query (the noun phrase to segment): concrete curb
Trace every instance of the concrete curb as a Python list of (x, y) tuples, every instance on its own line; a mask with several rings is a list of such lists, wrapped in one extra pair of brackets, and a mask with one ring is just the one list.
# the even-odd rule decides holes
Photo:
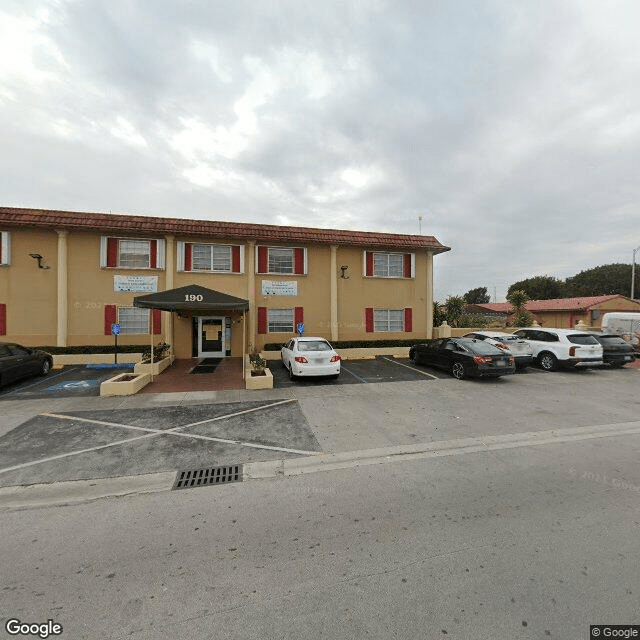
[(164, 472), (134, 476), (129, 476), (110, 478), (57, 482), (46, 484), (25, 485), (4, 487), (0, 488), (0, 509), (13, 509), (69, 505), (87, 502), (109, 497), (123, 496), (132, 494), (153, 493), (170, 490), (175, 482), (176, 472)]

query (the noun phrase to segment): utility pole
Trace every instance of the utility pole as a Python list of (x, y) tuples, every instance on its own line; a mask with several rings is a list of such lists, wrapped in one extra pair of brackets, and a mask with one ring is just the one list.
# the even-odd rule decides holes
[(634, 249), (633, 248), (632, 267), (631, 290), (631, 299), (635, 299), (634, 295), (635, 291), (635, 262), (636, 252), (640, 251), (640, 246)]

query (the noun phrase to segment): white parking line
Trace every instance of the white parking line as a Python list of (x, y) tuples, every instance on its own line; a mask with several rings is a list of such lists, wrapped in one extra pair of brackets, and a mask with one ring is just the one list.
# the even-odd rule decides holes
[(384, 356), (380, 356), (380, 358), (387, 361), (397, 365), (402, 366), (409, 369), (417, 372), (423, 375), (428, 376), (434, 379), (438, 379), (438, 377), (434, 375), (420, 370), (416, 368), (410, 366), (403, 363), (398, 362), (392, 359), (388, 358)]
[(367, 384), (367, 381), (354, 373), (348, 369), (342, 364), (340, 369), (345, 371), (363, 383)]
[(120, 440), (114, 442), (65, 453), (1, 469), (0, 474), (60, 459), (124, 444), (135, 441), (167, 434), (180, 437), (242, 446), (250, 448), (278, 451), (303, 455), (315, 455), (318, 451), (300, 450), (222, 438), (218, 438), (196, 434), (179, 433), (178, 430), (200, 425), (205, 423), (232, 417), (296, 401), (295, 399), (290, 399), (218, 417), (207, 420), (163, 430), (136, 426), (52, 413), (43, 413), (42, 416), (72, 421), (78, 421), (105, 426), (109, 426), (147, 432), (143, 435)]

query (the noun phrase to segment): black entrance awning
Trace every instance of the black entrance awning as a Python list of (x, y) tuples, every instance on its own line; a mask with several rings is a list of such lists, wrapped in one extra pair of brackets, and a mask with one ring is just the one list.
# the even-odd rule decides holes
[(171, 311), (188, 311), (249, 310), (249, 301), (197, 285), (191, 285), (161, 292), (135, 297), (133, 301), (133, 306), (141, 308), (150, 308)]

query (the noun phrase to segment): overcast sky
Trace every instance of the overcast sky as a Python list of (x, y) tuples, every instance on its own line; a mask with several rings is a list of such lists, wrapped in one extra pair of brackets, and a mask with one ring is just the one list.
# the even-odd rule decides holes
[(0, 205), (413, 233), (434, 234), (453, 251), (435, 257), (437, 299), (485, 285), (501, 301), (509, 284), (526, 277), (545, 274), (563, 278), (599, 264), (627, 262), (640, 242), (640, 4), (637, 0), (291, 0), (0, 1)]

